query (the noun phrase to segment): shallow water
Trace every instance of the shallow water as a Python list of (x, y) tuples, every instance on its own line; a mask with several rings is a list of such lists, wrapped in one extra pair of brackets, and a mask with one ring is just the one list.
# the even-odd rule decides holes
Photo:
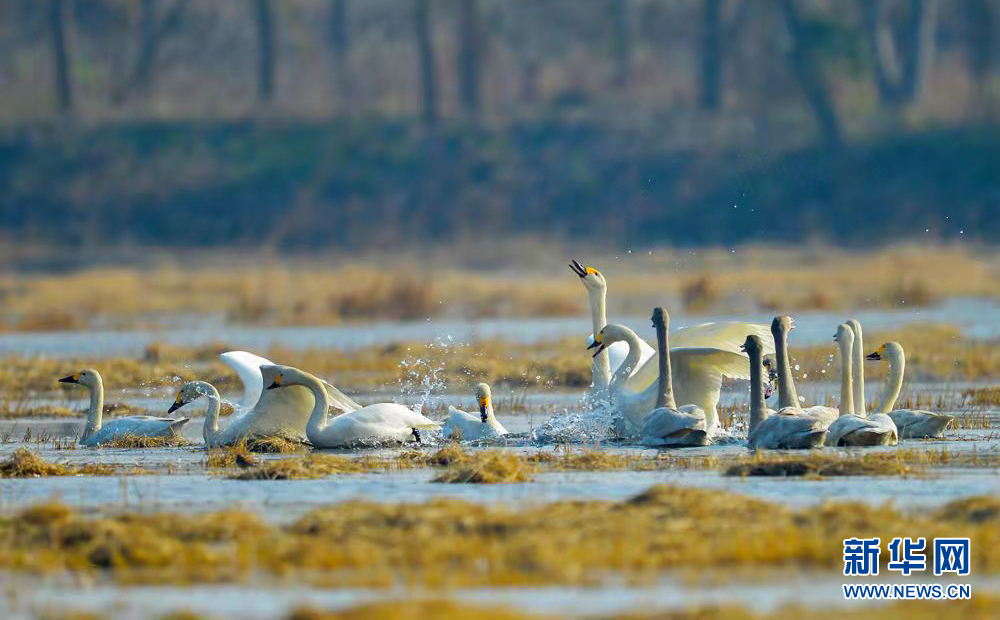
[[(591, 332), (591, 322), (585, 315), (579, 317), (496, 319), (467, 321), (455, 320), (431, 320), (412, 322), (380, 322), (368, 324), (309, 327), (266, 327), (200, 323), (192, 326), (154, 330), (8, 333), (0, 334), (0, 355), (45, 355), (50, 357), (140, 355), (149, 343), (159, 342), (180, 346), (196, 346), (211, 342), (224, 342), (236, 349), (264, 351), (275, 345), (293, 349), (321, 348), (350, 349), (406, 341), (461, 343), (484, 339), (501, 339), (526, 344), (577, 335), (582, 339)], [(852, 313), (869, 330), (891, 329), (913, 322), (945, 323), (960, 327), (968, 338), (986, 340), (1000, 339), (1000, 306), (993, 299), (953, 298), (930, 308), (866, 309)], [(830, 342), (835, 326), (847, 318), (842, 313), (805, 312), (797, 314), (793, 341), (797, 346)], [(761, 311), (740, 316), (672, 314), (672, 326), (677, 328), (706, 322), (739, 320), (770, 324), (773, 315)], [(649, 340), (653, 335), (648, 316), (616, 317), (610, 319), (627, 324)]]

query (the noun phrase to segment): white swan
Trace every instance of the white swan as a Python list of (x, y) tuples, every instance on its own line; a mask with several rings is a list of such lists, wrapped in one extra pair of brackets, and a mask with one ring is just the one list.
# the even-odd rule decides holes
[(92, 447), (107, 443), (115, 439), (128, 436), (161, 437), (169, 438), (178, 436), (181, 429), (189, 418), (168, 418), (148, 416), (131, 416), (116, 418), (102, 425), (103, 417), (104, 389), (101, 375), (94, 369), (86, 369), (58, 380), (63, 383), (83, 385), (88, 390), (90, 399), (86, 425), (79, 443), (88, 447)]
[(207, 447), (212, 448), (228, 445), (232, 445), (249, 434), (243, 429), (236, 430), (242, 420), (248, 419), (245, 415), (239, 417), (235, 420), (236, 426), (232, 424), (227, 426), (228, 433), (220, 433), (218, 420), (220, 411), (221, 399), (219, 392), (212, 384), (204, 381), (189, 381), (183, 385), (174, 402), (167, 411), (171, 413), (203, 396), (207, 398), (209, 403), (203, 428), (203, 438)]
[(641, 430), (642, 444), (652, 446), (703, 446), (711, 443), (711, 438), (708, 436), (705, 411), (695, 405), (685, 405), (678, 408), (673, 394), (671, 364), (671, 355), (666, 353), (669, 349), (668, 336), (669, 316), (664, 308), (658, 307), (653, 310), (652, 322), (656, 330), (659, 374), (656, 408), (644, 418)]
[(954, 416), (919, 410), (892, 410), (900, 393), (903, 381), (905, 368), (905, 354), (902, 346), (897, 342), (887, 342), (866, 357), (870, 360), (886, 360), (889, 364), (889, 372), (885, 381), (883, 394), (880, 400), (879, 412), (887, 414), (895, 424), (900, 438), (924, 438), (941, 436), (946, 427), (954, 420)]
[(845, 323), (851, 328), (853, 336), (853, 344), (851, 354), (853, 393), (853, 413), (866, 417), (866, 398), (865, 385), (863, 331), (859, 320), (852, 318)]
[[(827, 424), (817, 417), (804, 415), (794, 408), (786, 408), (776, 413), (765, 406), (763, 376), (763, 343), (757, 335), (749, 334), (746, 339), (742, 348), (749, 358), (750, 370), (750, 389), (751, 395), (748, 446), (751, 450), (764, 449), (808, 449), (821, 447), (827, 432)], [(779, 387), (782, 379), (779, 373)]]
[(853, 379), (856, 375), (853, 371), (856, 344), (854, 326), (846, 323), (839, 326), (835, 339), (839, 345), (841, 360), (841, 385), (840, 416), (830, 425), (825, 441), (825, 446), (864, 446), (897, 445), (897, 429), (891, 419), (886, 414), (874, 414), (869, 418), (855, 413), (855, 385)]
[[(263, 390), (263, 386), (272, 382), (275, 376), (264, 369), (274, 365), (270, 360), (245, 351), (231, 351), (220, 354), (220, 359), (236, 371), (243, 384), (243, 398), (223, 429), (219, 430), (217, 415), (213, 423), (207, 418), (204, 433), (206, 444), (213, 446), (233, 445), (245, 438), (277, 436), (293, 441), (306, 441), (306, 425), (315, 404), (312, 392), (304, 387), (296, 387), (278, 392)], [(360, 405), (326, 382), (322, 382), (328, 394), (328, 403), (339, 412), (348, 412), (360, 409)], [(185, 394), (177, 394), (181, 402), (176, 401), (168, 411), (172, 412), (203, 395), (209, 396), (209, 417), (212, 409), (211, 392), (219, 393), (213, 386), (211, 390), (192, 390)]]
[(775, 344), (775, 357), (779, 397), (778, 408), (780, 413), (787, 408), (793, 410), (784, 413), (812, 416), (824, 422), (828, 426), (839, 417), (839, 410), (831, 407), (816, 405), (806, 408), (802, 408), (795, 386), (790, 364), (790, 357), (788, 353), (788, 333), (794, 329), (794, 323), (791, 317), (785, 316), (777, 316), (772, 321), (771, 330)]
[(439, 425), (423, 415), (397, 403), (377, 403), (337, 416), (328, 422), (329, 406), (329, 396), (324, 383), (313, 375), (289, 366), (263, 366), (264, 377), (273, 376), (273, 380), (266, 390), (286, 390), (295, 387), (302, 387), (310, 390), (315, 401), (306, 429), (308, 440), (317, 448), (337, 448), (390, 441), (395, 442), (420, 441), (420, 430), (438, 430)]
[(478, 415), (471, 414), (453, 407), (449, 407), (449, 417), (442, 428), (442, 435), (453, 439), (472, 440), (495, 439), (507, 434), (507, 430), (502, 426), (496, 418), (494, 412), (490, 386), (485, 383), (479, 383), (473, 388), (480, 411)]
[[(673, 385), (677, 401), (695, 405), (705, 412), (707, 433), (713, 437), (719, 429), (717, 407), (723, 376), (742, 378), (747, 375), (746, 355), (709, 347), (672, 347), (670, 351), (670, 364), (673, 376)], [(622, 325), (612, 324), (604, 327), (598, 334), (596, 341), (589, 348), (596, 348), (595, 356), (615, 342), (627, 342), (629, 352), (623, 364), (617, 369), (609, 387), (609, 391), (612, 405), (634, 429), (641, 429), (645, 418), (655, 407), (659, 385), (653, 384), (641, 390), (633, 390), (627, 381), (630, 371), (637, 364), (640, 354), (640, 339), (634, 331)], [(650, 366), (659, 367), (658, 355), (647, 360), (641, 371)]]
[[(741, 345), (746, 334), (754, 333), (760, 336), (766, 344), (766, 352), (773, 352), (773, 341), (767, 326), (741, 322), (721, 322), (695, 325), (677, 330), (671, 336), (674, 348), (705, 347), (724, 350), (739, 354)], [(588, 346), (594, 345), (595, 335), (607, 324), (606, 311), (607, 282), (604, 276), (597, 270), (573, 260), (569, 266), (580, 279), (587, 291), (592, 314), (593, 332), (588, 338)], [(592, 395), (598, 394), (608, 387), (612, 379), (612, 372), (617, 372), (628, 356), (628, 347), (619, 341), (607, 348), (608, 353), (599, 355), (592, 360)], [(657, 383), (658, 377), (658, 364), (647, 362), (657, 353), (644, 341), (640, 338), (637, 342), (639, 354), (629, 377), (629, 387), (634, 390), (643, 390)], [(741, 375), (733, 378), (746, 378), (744, 368)]]

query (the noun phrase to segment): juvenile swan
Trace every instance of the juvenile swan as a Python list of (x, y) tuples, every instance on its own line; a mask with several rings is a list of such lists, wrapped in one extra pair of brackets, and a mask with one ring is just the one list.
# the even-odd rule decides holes
[[(750, 369), (750, 388), (751, 394), (749, 431), (747, 444), (749, 449), (805, 449), (822, 447), (826, 433), (826, 424), (816, 417), (804, 415), (794, 408), (787, 408), (777, 413), (766, 409), (764, 398), (764, 385), (762, 381), (763, 367), (763, 344), (758, 336), (752, 334), (747, 336), (743, 348), (749, 357)], [(779, 387), (781, 381), (779, 373)]]
[(866, 357), (870, 360), (886, 360), (889, 364), (889, 372), (884, 384), (884, 390), (880, 401), (879, 412), (887, 414), (895, 424), (900, 438), (923, 438), (940, 436), (948, 425), (954, 420), (954, 416), (918, 410), (892, 410), (900, 393), (903, 381), (905, 366), (905, 356), (903, 348), (898, 342), (887, 342)]
[[(766, 352), (773, 352), (773, 342), (766, 326), (741, 322), (722, 322), (696, 325), (676, 330), (672, 336), (674, 347), (707, 347), (737, 353), (745, 335), (749, 333), (759, 334), (766, 344)], [(606, 310), (607, 280), (597, 269), (572, 260), (570, 266), (587, 290), (592, 316), (593, 332), (588, 338), (588, 346), (594, 344), (595, 336), (607, 325)], [(607, 347), (607, 353), (596, 356), (592, 362), (592, 395), (608, 388), (612, 379), (612, 372), (617, 372), (628, 357), (628, 349), (622, 341)], [(639, 339), (636, 344), (640, 353), (631, 367), (628, 379), (630, 389), (640, 391), (656, 384), (658, 379), (657, 364), (647, 362), (656, 352), (643, 340)]]
[(706, 431), (705, 411), (695, 405), (687, 405), (677, 408), (673, 392), (668, 337), (669, 316), (664, 308), (658, 307), (653, 310), (652, 320), (657, 335), (659, 375), (656, 408), (644, 420), (641, 431), (642, 443), (651, 446), (703, 446), (712, 443)]
[[(709, 347), (675, 347), (670, 350), (670, 366), (674, 376), (673, 387), (676, 391), (676, 400), (699, 407), (705, 412), (707, 434), (714, 437), (718, 428), (717, 408), (723, 375), (738, 378), (746, 377), (746, 357), (742, 354)], [(655, 407), (659, 390), (657, 383), (640, 390), (633, 390), (627, 380), (630, 369), (635, 367), (640, 355), (639, 338), (635, 332), (622, 325), (612, 324), (604, 327), (598, 334), (596, 341), (588, 348), (596, 348), (595, 356), (615, 342), (625, 341), (629, 346), (629, 354), (612, 379), (609, 389), (611, 404), (635, 430), (641, 430), (645, 418)], [(644, 367), (659, 367), (658, 355), (646, 361)]]
[(854, 327), (846, 323), (839, 326), (834, 338), (839, 344), (841, 360), (841, 385), (840, 416), (830, 425), (825, 441), (826, 446), (862, 446), (897, 445), (897, 430), (891, 419), (884, 414), (875, 414), (868, 418), (851, 412), (856, 410), (854, 398), (856, 394), (853, 378), (857, 376), (853, 371), (854, 350), (856, 344)]
[(317, 448), (336, 448), (389, 441), (393, 442), (420, 441), (420, 430), (434, 430), (439, 428), (438, 424), (417, 412), (397, 403), (382, 403), (370, 405), (354, 411), (337, 416), (328, 422), (328, 394), (322, 381), (310, 374), (289, 366), (263, 366), (262, 371), (275, 377), (266, 390), (295, 387), (305, 387), (311, 391), (315, 400), (315, 404), (306, 427), (307, 438)]
[(167, 418), (148, 416), (129, 416), (114, 419), (102, 426), (103, 414), (104, 392), (102, 376), (95, 370), (86, 369), (58, 380), (58, 382), (83, 385), (89, 391), (90, 401), (85, 429), (79, 443), (88, 447), (92, 447), (107, 443), (117, 438), (129, 436), (158, 437), (175, 437), (189, 418)]
[(839, 416), (839, 411), (834, 408), (823, 406), (801, 407), (793, 379), (788, 351), (788, 334), (794, 327), (794, 323), (790, 316), (777, 316), (772, 321), (771, 330), (775, 343), (775, 357), (776, 361), (779, 398), (779, 412), (785, 409), (794, 410), (785, 413), (793, 413), (815, 417), (823, 422), (828, 426)]
[(471, 414), (449, 406), (450, 416), (442, 428), (442, 436), (456, 439), (471, 440), (494, 439), (507, 434), (506, 430), (495, 417), (492, 400), (490, 386), (485, 383), (479, 383), (473, 388), (480, 411), (478, 415)]

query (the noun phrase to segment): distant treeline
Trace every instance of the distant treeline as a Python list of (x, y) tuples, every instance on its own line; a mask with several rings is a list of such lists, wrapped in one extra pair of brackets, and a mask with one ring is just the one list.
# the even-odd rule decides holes
[(499, 131), (460, 125), (427, 133), (418, 122), (131, 124), (67, 131), (64, 126), (6, 131), (0, 138), (0, 211), (3, 241), (90, 249), (114, 246), (213, 247), (323, 250), (407, 247), (464, 236), (486, 243), (502, 243), (505, 237), (534, 233), (621, 247), (663, 243), (686, 245), (822, 241), (851, 246), (878, 245), (901, 239), (1000, 241), (1000, 130), (986, 127), (911, 133), (832, 149), (816, 146), (764, 157), (737, 149), (703, 152), (669, 149), (655, 137), (581, 122), (523, 124)]

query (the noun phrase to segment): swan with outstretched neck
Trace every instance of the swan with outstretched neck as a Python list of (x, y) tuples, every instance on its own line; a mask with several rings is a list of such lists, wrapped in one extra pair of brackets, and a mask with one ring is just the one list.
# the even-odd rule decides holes
[(469, 440), (495, 439), (507, 434), (506, 430), (495, 417), (490, 386), (485, 383), (479, 383), (474, 388), (474, 393), (480, 412), (475, 415), (449, 406), (449, 418), (442, 427), (442, 436), (447, 438)]
[(104, 392), (103, 380), (99, 372), (93, 369), (86, 369), (58, 380), (62, 383), (82, 385), (88, 390), (90, 399), (86, 424), (79, 443), (88, 447), (98, 446), (128, 436), (173, 438), (178, 436), (188, 418), (171, 418), (148, 416), (131, 416), (116, 418), (103, 425), (103, 414)]
[(380, 403), (366, 406), (354, 411), (337, 416), (329, 420), (329, 397), (322, 381), (311, 374), (289, 366), (264, 366), (261, 370), (273, 374), (274, 378), (266, 390), (287, 389), (293, 387), (304, 387), (311, 391), (315, 400), (315, 405), (306, 426), (306, 433), (309, 441), (315, 448), (340, 448), (388, 442), (420, 441), (420, 431), (439, 429), (439, 425), (423, 415), (397, 403)]
[(891, 419), (883, 414), (873, 414), (870, 418), (854, 413), (857, 409), (855, 404), (856, 388), (853, 379), (858, 375), (853, 371), (856, 344), (854, 327), (846, 322), (838, 327), (837, 333), (834, 337), (838, 344), (841, 358), (841, 383), (840, 416), (830, 425), (825, 441), (825, 445), (842, 447), (847, 446), (864, 446), (897, 445), (897, 430)]
[(887, 342), (867, 356), (868, 360), (878, 361), (885, 360), (889, 365), (889, 371), (884, 384), (882, 396), (879, 401), (879, 412), (888, 415), (897, 427), (900, 438), (924, 438), (941, 436), (946, 427), (954, 420), (954, 416), (919, 410), (892, 410), (900, 394), (903, 381), (905, 368), (905, 354), (902, 346), (897, 342)]
[[(739, 348), (746, 334), (755, 333), (763, 338), (768, 352), (773, 351), (773, 341), (766, 326), (742, 322), (719, 322), (695, 325), (677, 330), (671, 336), (673, 348), (702, 347), (719, 349), (739, 354)], [(594, 332), (588, 338), (588, 346), (593, 345), (597, 334), (607, 325), (606, 308), (607, 282), (605, 276), (596, 269), (573, 260), (569, 265), (587, 290)], [(619, 341), (606, 348), (606, 352), (593, 358), (591, 396), (606, 394), (614, 373), (618, 371), (628, 358), (629, 350), (625, 344)], [(657, 353), (643, 339), (636, 339), (638, 355), (634, 360), (626, 377), (630, 389), (640, 391), (655, 385), (658, 380), (658, 364), (648, 362)], [(740, 372), (745, 374), (745, 364)]]
[[(822, 447), (827, 431), (828, 424), (815, 416), (803, 415), (799, 409), (789, 407), (777, 412), (767, 409), (765, 403), (763, 375), (763, 343), (757, 335), (752, 334), (747, 336), (742, 348), (749, 358), (750, 372), (750, 416), (747, 446), (752, 450), (763, 449), (808, 449)], [(778, 378), (779, 390), (782, 383), (781, 372)]]
[(866, 417), (866, 406), (865, 385), (863, 332), (859, 319), (849, 319), (846, 324), (852, 330), (853, 344), (851, 351), (852, 383), (852, 394), (853, 408), (851, 412)]
[(778, 407), (779, 413), (788, 408), (788, 413), (812, 416), (824, 422), (828, 427), (839, 415), (839, 410), (831, 407), (817, 405), (806, 408), (802, 408), (794, 383), (788, 350), (788, 333), (794, 329), (794, 322), (790, 316), (777, 316), (772, 321), (771, 330), (775, 344), (775, 356), (779, 398)]
[(659, 374), (657, 386), (657, 398), (654, 410), (647, 415), (643, 422), (641, 434), (643, 444), (653, 446), (702, 446), (710, 444), (711, 440), (707, 432), (705, 412), (699, 406), (689, 404), (678, 409), (674, 396), (672, 382), (671, 359), (668, 336), (669, 316), (664, 308), (658, 307), (653, 310), (652, 322), (656, 330)]

